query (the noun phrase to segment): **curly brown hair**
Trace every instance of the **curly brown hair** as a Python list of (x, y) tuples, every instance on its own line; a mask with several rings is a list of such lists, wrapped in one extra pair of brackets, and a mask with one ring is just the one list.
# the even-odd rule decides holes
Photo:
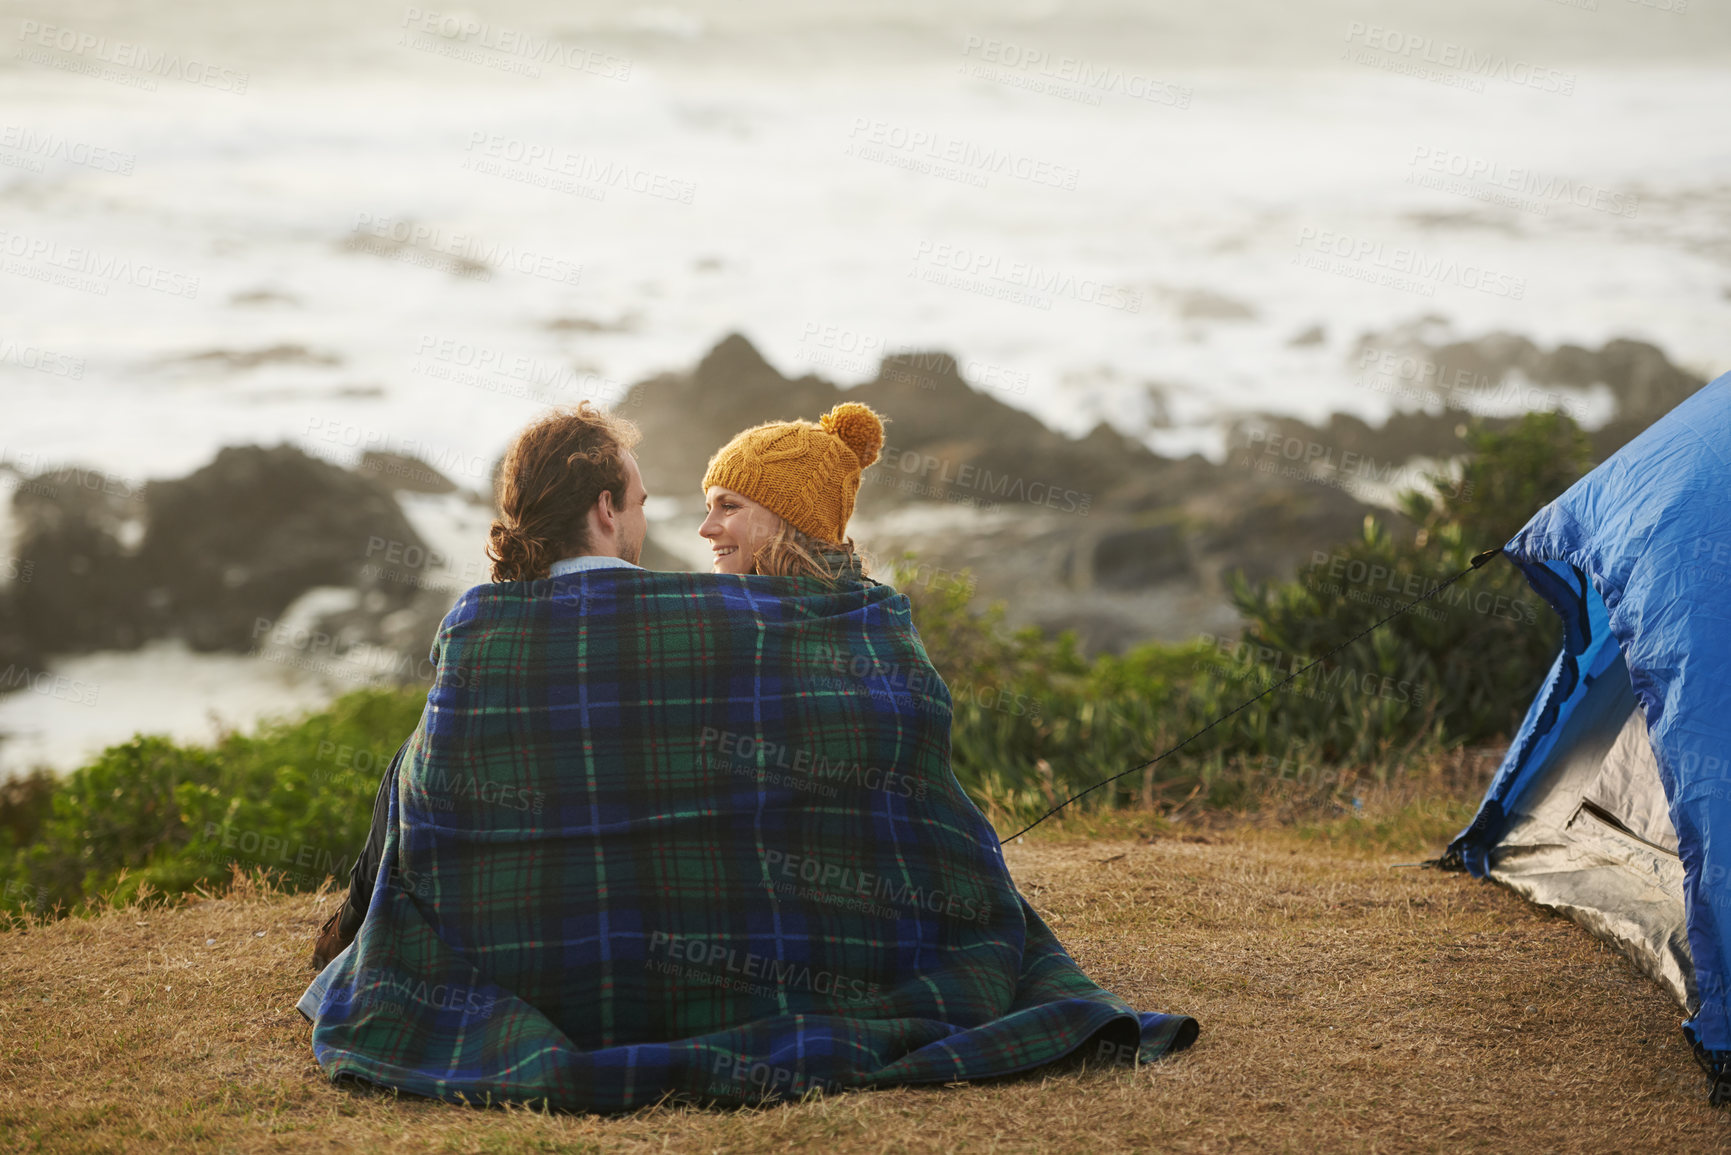
[(499, 515), (492, 523), (487, 550), (494, 582), (546, 579), (553, 561), (589, 550), (587, 516), (604, 491), (610, 493), (616, 506), (624, 507), (627, 484), (624, 451), (636, 445), (642, 436), (635, 425), (582, 401), (575, 409), (558, 409), (537, 420), (516, 437), (501, 462), (497, 480)]

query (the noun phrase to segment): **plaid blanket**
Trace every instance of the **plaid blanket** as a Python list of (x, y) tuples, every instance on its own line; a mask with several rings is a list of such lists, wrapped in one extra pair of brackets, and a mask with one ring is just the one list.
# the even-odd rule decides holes
[(862, 579), (828, 589), (812, 579), (661, 573), (614, 568), (470, 589), (448, 613), (432, 649), (437, 676), (401, 767), (386, 846), (368, 913), (352, 949), (333, 965), (311, 1041), (323, 1070), (438, 1098), (606, 1112), (672, 1099), (737, 1105), (847, 1088), (965, 1080), (1024, 1071), (1079, 1052), (1097, 1059), (1149, 1060), (1190, 1044), (1198, 1029), (1189, 1017), (1137, 1012), (1085, 976), (1013, 885), (991, 828), (960, 788), (949, 767), (951, 696), (922, 648), (903, 594)]

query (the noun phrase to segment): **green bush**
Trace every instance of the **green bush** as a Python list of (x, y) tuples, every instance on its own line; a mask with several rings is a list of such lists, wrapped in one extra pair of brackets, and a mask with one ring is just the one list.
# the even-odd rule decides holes
[(286, 886), (312, 889), (329, 873), (343, 879), (367, 833), (378, 780), (399, 745), (417, 725), (425, 700), (424, 689), (354, 691), (305, 719), (267, 721), (249, 735), (230, 733), (211, 747), (179, 745), (163, 737), (142, 735), (112, 747), (56, 784), (33, 838), (0, 861), (0, 909), (79, 909), (104, 896), (117, 903), (131, 900), (145, 883), (157, 892), (180, 893), (226, 881), (235, 865), (248, 872), (261, 868)]

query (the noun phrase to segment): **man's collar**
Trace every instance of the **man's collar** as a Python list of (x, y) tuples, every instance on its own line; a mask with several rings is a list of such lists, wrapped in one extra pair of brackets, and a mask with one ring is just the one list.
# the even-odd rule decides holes
[(592, 554), (560, 559), (551, 564), (550, 576), (556, 576), (595, 569), (615, 567), (638, 569), (643, 568), (616, 556)]

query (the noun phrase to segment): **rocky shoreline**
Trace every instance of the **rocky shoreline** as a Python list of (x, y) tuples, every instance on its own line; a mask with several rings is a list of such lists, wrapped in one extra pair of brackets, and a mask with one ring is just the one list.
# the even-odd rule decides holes
[[(1320, 424), (1250, 413), (1230, 425), (1226, 460), (1163, 457), (1103, 424), (1075, 440), (964, 380), (952, 355), (939, 351), (885, 357), (874, 380), (845, 390), (816, 375), (785, 378), (740, 334), (727, 335), (692, 370), (658, 375), (633, 385), (618, 407), (644, 431), (638, 455), (658, 509), (644, 561), (655, 569), (699, 568), (700, 479), (711, 452), (739, 429), (761, 421), (819, 414), (844, 397), (871, 405), (889, 419), (884, 458), (867, 472), (850, 532), (869, 557), (884, 561), (911, 549), (933, 573), (971, 568), (980, 601), (1005, 600), (1011, 623), (1076, 630), (1085, 651), (1120, 650), (1139, 641), (1231, 632), (1238, 622), (1225, 593), (1232, 571), (1258, 581), (1288, 577), (1315, 552), (1356, 534), (1372, 512), (1403, 533), (1411, 528), (1378, 501), (1459, 453), (1466, 419), (1497, 408), (1609, 409), (1591, 435), (1602, 458), (1703, 383), (1646, 343), (1615, 339), (1596, 351), (1566, 345), (1549, 351), (1508, 333), (1444, 342), (1426, 322), (1364, 337), (1352, 360), (1363, 385), (1425, 404), (1378, 427), (1341, 413)], [(192, 475), (134, 486), (86, 468), (30, 473), (0, 462), (0, 488), (11, 500), (11, 553), (0, 594), (0, 694), (39, 686), (56, 659), (178, 639), (194, 652), (248, 654), (300, 667), (339, 670), (348, 681), (426, 682), (429, 642), (457, 594), (488, 579), (481, 555), (491, 496), (467, 491), (423, 461), (374, 452), (349, 469), (286, 445), (228, 447)], [(448, 511), (445, 536), (432, 541), (425, 509)]]

